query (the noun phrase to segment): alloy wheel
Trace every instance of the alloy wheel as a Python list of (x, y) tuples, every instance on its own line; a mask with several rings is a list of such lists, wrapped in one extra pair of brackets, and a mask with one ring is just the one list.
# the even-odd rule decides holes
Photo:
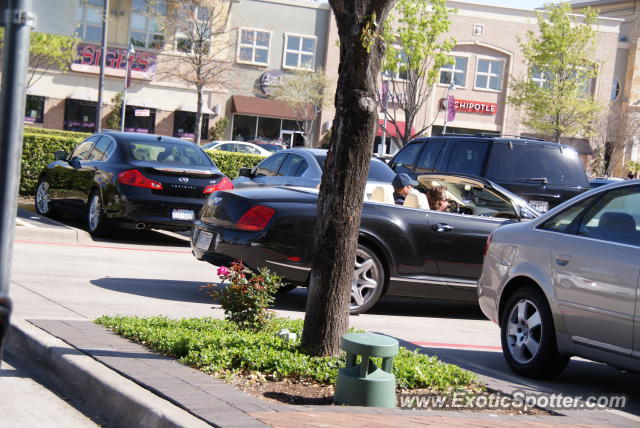
[(99, 196), (95, 193), (91, 199), (90, 205), (88, 211), (88, 226), (90, 231), (94, 231), (98, 229), (100, 220), (101, 212), (101, 205)]
[(353, 311), (367, 304), (376, 294), (377, 288), (382, 285), (381, 270), (372, 256), (365, 249), (357, 248), (354, 272), (354, 276), (352, 281), (350, 310)]
[(535, 358), (540, 350), (542, 337), (542, 323), (540, 311), (532, 301), (528, 299), (521, 299), (511, 309), (507, 322), (507, 328), (506, 337), (509, 353), (516, 362), (520, 364), (527, 364)]
[(42, 181), (39, 185), (36, 192), (36, 206), (38, 213), (42, 214), (46, 214), (49, 212), (50, 206), (49, 185), (46, 181)]

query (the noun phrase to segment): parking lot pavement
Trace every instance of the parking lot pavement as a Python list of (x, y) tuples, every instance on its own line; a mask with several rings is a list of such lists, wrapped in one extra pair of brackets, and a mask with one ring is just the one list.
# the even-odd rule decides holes
[[(12, 278), (10, 293), (15, 303), (13, 317), (17, 320), (62, 320), (89, 321), (103, 314), (148, 316), (162, 314), (170, 317), (223, 316), (222, 311), (200, 289), (201, 285), (217, 280), (214, 267), (196, 260), (191, 254), (188, 241), (183, 237), (148, 231), (129, 231), (112, 239), (81, 243), (15, 239)], [(595, 363), (572, 360), (566, 373), (555, 381), (535, 382), (516, 377), (507, 369), (500, 353), (497, 327), (483, 317), (476, 306), (427, 302), (407, 299), (385, 299), (369, 313), (350, 317), (351, 326), (397, 337), (410, 347), (420, 346), (422, 351), (460, 365), (477, 373), (495, 389), (508, 392), (524, 388), (532, 391), (621, 392), (630, 394), (632, 406), (624, 411), (602, 413), (584, 412), (571, 414), (571, 423), (592, 422), (620, 426), (638, 426), (638, 396), (632, 387), (638, 384), (636, 375), (625, 374)], [(277, 298), (276, 308), (280, 315), (299, 318), (304, 316), (306, 293), (303, 288)], [(271, 424), (268, 414), (254, 417)], [(325, 412), (325, 408), (313, 408), (314, 412)]]

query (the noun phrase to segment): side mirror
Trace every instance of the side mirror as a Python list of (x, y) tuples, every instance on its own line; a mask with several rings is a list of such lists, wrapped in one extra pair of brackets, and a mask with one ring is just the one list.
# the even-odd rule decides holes
[(82, 164), (81, 166), (80, 158), (78, 157), (74, 157), (69, 162), (72, 167), (77, 169), (81, 168)]
[(524, 207), (520, 207), (518, 211), (519, 215), (519, 220), (522, 221), (526, 221), (534, 219), (536, 217), (531, 211)]
[(66, 151), (60, 150), (61, 151), (56, 151), (54, 154), (54, 159), (57, 160), (66, 160), (68, 155), (67, 155)]
[(239, 170), (239, 175), (244, 177), (248, 177), (251, 178), (252, 176), (252, 168), (246, 167), (241, 167)]

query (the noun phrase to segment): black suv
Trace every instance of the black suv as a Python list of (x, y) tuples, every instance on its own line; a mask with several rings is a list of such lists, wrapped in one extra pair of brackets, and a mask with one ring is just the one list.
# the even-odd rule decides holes
[(567, 146), (531, 138), (508, 137), (478, 135), (449, 135), (415, 139), (405, 146), (389, 161), (389, 165), (398, 173), (407, 173), (414, 178), (424, 173), (435, 172), (461, 173), (484, 177), (510, 190), (524, 199), (532, 206), (541, 211), (545, 211), (589, 189), (589, 185), (585, 172), (576, 152)]

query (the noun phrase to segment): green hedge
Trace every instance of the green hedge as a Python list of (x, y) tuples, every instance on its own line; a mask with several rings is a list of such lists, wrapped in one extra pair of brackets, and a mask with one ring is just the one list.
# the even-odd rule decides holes
[(43, 134), (59, 136), (75, 138), (80, 138), (84, 139), (90, 137), (91, 133), (78, 132), (72, 131), (67, 131), (54, 129), (50, 129), (34, 127), (24, 127), (24, 133), (35, 134)]
[(238, 153), (214, 150), (204, 150), (211, 158), (220, 170), (223, 173), (231, 179), (238, 177), (240, 167), (248, 167), (252, 168), (265, 158), (264, 156), (250, 154)]
[[(54, 160), (54, 153), (58, 150), (64, 150), (69, 153), (90, 134), (67, 131), (48, 130), (28, 127), (24, 132), (23, 157), (22, 155), (20, 193), (22, 195), (34, 195), (39, 176), (44, 167)], [(232, 179), (238, 177), (240, 167), (253, 167), (263, 160), (263, 156), (239, 153), (233, 153), (222, 151), (206, 151), (221, 171)]]
[(52, 135), (41, 133), (36, 133), (28, 132), (32, 129), (25, 129), (21, 170), (20, 194), (25, 195), (33, 195), (35, 191), (40, 174), (44, 167), (53, 161), (55, 151), (60, 150), (70, 151), (86, 137), (82, 135), (76, 137)]

